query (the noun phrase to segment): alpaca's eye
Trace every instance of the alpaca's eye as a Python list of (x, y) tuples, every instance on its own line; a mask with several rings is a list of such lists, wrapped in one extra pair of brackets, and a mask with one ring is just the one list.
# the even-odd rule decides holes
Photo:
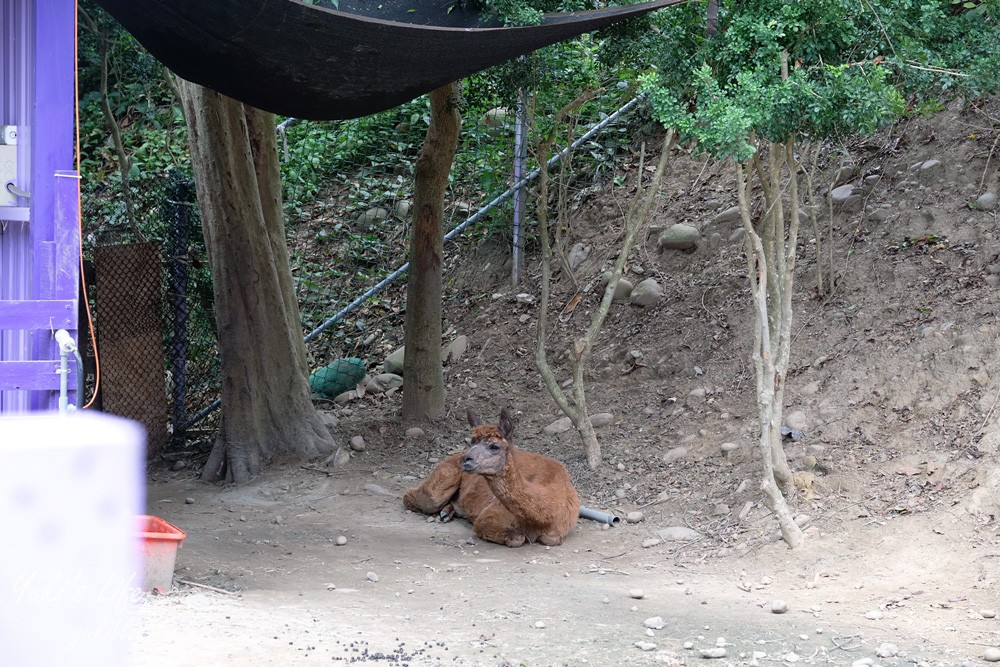
[(494, 443), (489, 446), (489, 450), (492, 452), (497, 452), (500, 450), (500, 446)]

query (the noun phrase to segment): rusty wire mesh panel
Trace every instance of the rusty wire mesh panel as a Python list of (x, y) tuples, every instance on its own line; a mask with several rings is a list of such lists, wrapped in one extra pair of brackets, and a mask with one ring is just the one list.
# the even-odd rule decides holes
[[(168, 429), (174, 447), (184, 447), (192, 434), (187, 429), (195, 415), (218, 397), (220, 370), (214, 320), (214, 300), (193, 183), (189, 176), (175, 171), (169, 175), (143, 175), (130, 179), (126, 196), (120, 183), (93, 183), (83, 191), (85, 242), (96, 261), (106, 248), (155, 240), (160, 252), (155, 259), (149, 254), (148, 260), (158, 268), (157, 283), (162, 305), (157, 321), (161, 338), (160, 371), (164, 377), (159, 386), (159, 399), (165, 397)], [(210, 432), (217, 426), (218, 417), (216, 413), (198, 422), (196, 434)], [(119, 300), (118, 286), (105, 278), (101, 285), (103, 292), (112, 291), (108, 299)], [(90, 300), (96, 312), (100, 293), (95, 286)], [(103, 386), (108, 362), (100, 348)], [(103, 391), (96, 404), (98, 408), (115, 412), (111, 405), (102, 405)]]
[(103, 409), (107, 412), (135, 420), (144, 425), (147, 432), (147, 455), (154, 457), (168, 441), (166, 382), (163, 363), (163, 353), (160, 249), (157, 243), (146, 243), (97, 247), (94, 251), (97, 333), (102, 376), (101, 389)]

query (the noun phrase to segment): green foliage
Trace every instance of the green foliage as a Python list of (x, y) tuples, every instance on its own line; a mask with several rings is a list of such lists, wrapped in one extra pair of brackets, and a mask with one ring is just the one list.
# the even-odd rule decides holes
[[(720, 6), (720, 36), (697, 43), (666, 33), (657, 72), (642, 79), (660, 121), (671, 124), (715, 154), (746, 159), (749, 145), (741, 146), (737, 134), (779, 140), (790, 135), (814, 139), (854, 132), (868, 133), (905, 110), (904, 98), (925, 101), (945, 92), (973, 96), (1000, 89), (1000, 33), (997, 28), (997, 1), (967, 7), (949, 1), (909, 0), (858, 4), (841, 0), (808, 0), (801, 3), (736, 1)], [(782, 75), (782, 63), (787, 62), (787, 74)], [(676, 22), (689, 26), (679, 14)], [(690, 63), (690, 69), (676, 66), (680, 63)]]
[(286, 209), (297, 211), (317, 197), (322, 189), (352, 179), (351, 201), (359, 208), (383, 204), (395, 197), (399, 188), (379, 191), (382, 186), (374, 186), (375, 182), (395, 181), (397, 187), (407, 183), (426, 130), (429, 110), (426, 98), (420, 98), (394, 109), (359, 119), (296, 124), (288, 129), (283, 142), (279, 139), (279, 149), (282, 154), (281, 169)]
[[(666, 31), (655, 70), (641, 79), (659, 121), (677, 128), (685, 140), (697, 140), (703, 149), (717, 156), (745, 160), (753, 154), (755, 138), (781, 142), (788, 137), (815, 140), (855, 133), (870, 133), (906, 110), (905, 96), (924, 98), (950, 90), (968, 93), (997, 88), (996, 71), (1000, 46), (993, 17), (979, 14), (974, 31), (981, 39), (967, 39), (972, 10), (953, 13), (951, 2), (896, 0), (875, 5), (844, 0), (806, 0), (795, 3), (772, 0), (757, 2), (737, 1), (720, 3), (720, 32), (712, 39), (694, 40)], [(690, 30), (690, 20), (681, 13), (676, 21)], [(948, 69), (965, 62), (965, 72)]]

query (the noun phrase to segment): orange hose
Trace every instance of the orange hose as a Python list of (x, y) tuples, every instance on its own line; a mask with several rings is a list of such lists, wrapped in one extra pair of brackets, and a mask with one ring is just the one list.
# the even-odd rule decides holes
[[(83, 301), (87, 318), (87, 323), (95, 361), (95, 380), (93, 393), (90, 399), (82, 408), (90, 408), (96, 400), (101, 380), (100, 363), (94, 325), (84, 278), (83, 234), (82, 207), (82, 188), (78, 187), (78, 216), (80, 243), (80, 278), (81, 292), (80, 297)], [(81, 175), (80, 128), (79, 87), (78, 57), (79, 51), (79, 9), (78, 2), (74, 2), (74, 56), (75, 132), (75, 156), (77, 173)], [(82, 374), (85, 370), (81, 368), (77, 371)]]

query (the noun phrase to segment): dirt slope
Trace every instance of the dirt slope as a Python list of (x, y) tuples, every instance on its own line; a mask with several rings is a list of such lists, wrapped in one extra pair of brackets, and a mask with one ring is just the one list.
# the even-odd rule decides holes
[[(236, 592), (238, 596), (193, 589), (142, 604), (136, 664), (297, 664), (319, 660), (387, 664), (696, 664), (699, 650), (723, 643), (728, 653), (718, 664), (831, 663), (974, 665), (999, 642), (1000, 470), (998, 459), (1000, 227), (984, 193), (999, 193), (1000, 103), (976, 107), (952, 106), (930, 119), (914, 119), (820, 161), (826, 183), (848, 163), (856, 195), (832, 219), (836, 290), (818, 299), (814, 281), (817, 249), (811, 227), (805, 227), (797, 275), (792, 371), (786, 398), (786, 419), (803, 437), (786, 445), (802, 487), (793, 504), (810, 537), (797, 553), (786, 550), (757, 492), (755, 380), (750, 364), (745, 266), (735, 220), (721, 213), (737, 203), (732, 178), (725, 166), (679, 154), (648, 236), (629, 262), (630, 280), (657, 279), (665, 295), (648, 309), (616, 302), (588, 374), (590, 411), (613, 416), (599, 432), (607, 464), (595, 472), (586, 467), (574, 433), (543, 433), (560, 415), (539, 381), (532, 360), (537, 307), (519, 293), (537, 296), (535, 265), (517, 290), (507, 285), (506, 250), (488, 242), (463, 250), (449, 278), (446, 330), (470, 337), (467, 354), (447, 368), (449, 413), (419, 436), (407, 436), (398, 420), (399, 398), (374, 395), (335, 410), (342, 442), (360, 434), (367, 444), (345, 467), (331, 471), (279, 466), (245, 488), (224, 490), (198, 485), (190, 472), (157, 472), (150, 488), (150, 511), (183, 526), (190, 536), (180, 554), (178, 577)], [(519, 444), (565, 461), (586, 505), (620, 514), (642, 511), (643, 521), (610, 528), (584, 521), (563, 546), (512, 550), (473, 540), (467, 523), (434, 524), (403, 510), (397, 496), (463, 440), (467, 406), (488, 417), (504, 406), (515, 412)], [(621, 228), (622, 195), (603, 190), (579, 197), (574, 205), (571, 240), (591, 250), (574, 275), (580, 286), (593, 286), (568, 321), (555, 326), (553, 351), (584, 326)], [(698, 227), (702, 242), (694, 252), (657, 251), (658, 231), (678, 222)], [(661, 529), (684, 526), (699, 533), (693, 541), (662, 541)], [(559, 308), (574, 295), (565, 276), (556, 288)], [(169, 657), (159, 647), (166, 637), (184, 637)], [(770, 613), (776, 598), (790, 607), (786, 614)], [(665, 626), (647, 630), (643, 622), (658, 615)]]

